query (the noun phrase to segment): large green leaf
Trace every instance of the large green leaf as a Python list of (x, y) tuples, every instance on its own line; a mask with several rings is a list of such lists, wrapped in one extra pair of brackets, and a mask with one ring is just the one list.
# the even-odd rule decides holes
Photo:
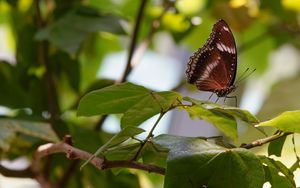
[(89, 116), (105, 114), (115, 113), (123, 113), (131, 107), (137, 102), (149, 95), (149, 90), (141, 86), (139, 86), (129, 83), (119, 84), (103, 88), (103, 89), (93, 91), (84, 96), (81, 100), (78, 107), (78, 112), (77, 112), (79, 116)]
[(257, 126), (270, 126), (275, 127), (280, 130), (287, 132), (293, 132), (300, 133), (300, 110), (296, 110), (298, 111), (289, 111), (285, 112), (274, 118), (268, 121), (265, 121), (258, 124)]
[(67, 52), (72, 53), (76, 52), (79, 48), (81, 43), (84, 39), (88, 33), (93, 32), (102, 31), (114, 33), (119, 34), (124, 34), (124, 31), (120, 24), (121, 18), (118, 16), (107, 14), (101, 14), (96, 10), (92, 8), (84, 7), (79, 7), (78, 9), (72, 10), (59, 19), (55, 22), (49, 25), (45, 28), (39, 31), (35, 37), (39, 40), (48, 40)]
[(264, 168), (266, 180), (265, 181), (270, 183), (272, 187), (273, 188), (296, 188), (295, 183), (293, 179), (294, 177), (292, 172), (285, 166), (279, 161), (274, 161), (276, 160), (263, 156), (259, 156), (259, 158), (264, 165)]
[(166, 110), (179, 102), (177, 101), (182, 99), (181, 95), (175, 92), (152, 92), (147, 96), (145, 97), (141, 100), (136, 102), (136, 104), (129, 109), (129, 110), (125, 112), (123, 118), (122, 116), (121, 123), (122, 127), (131, 126), (137, 126), (146, 120), (155, 115), (161, 112)]
[(205, 186), (213, 188), (227, 187), (236, 188), (244, 187), (249, 188), (253, 188), (262, 187), (264, 180), (264, 173), (262, 165), (257, 157), (248, 150), (239, 148), (235, 149), (226, 149), (199, 138), (191, 138), (167, 135), (162, 135), (153, 139), (153, 142), (162, 146), (169, 148), (170, 152), (167, 163), (167, 167), (164, 188), (175, 187), (198, 187)]
[(5, 119), (0, 119), (0, 147), (5, 150), (9, 149), (10, 145), (10, 142), (15, 138), (16, 134), (17, 133), (21, 133), (48, 141), (52, 142), (56, 142), (60, 140), (58, 138), (56, 135), (49, 124), (48, 123), (38, 122), (25, 121), (21, 120)]
[(180, 94), (175, 92), (154, 92), (145, 88), (141, 86), (135, 85), (131, 83), (124, 83), (107, 87), (99, 90), (93, 91), (84, 96), (81, 100), (79, 104), (78, 111), (78, 116), (87, 116), (105, 114), (109, 114), (124, 113), (121, 122), (122, 127), (133, 126), (137, 126), (144, 121), (157, 114), (163, 111), (166, 111), (174, 105), (178, 103), (182, 98)]

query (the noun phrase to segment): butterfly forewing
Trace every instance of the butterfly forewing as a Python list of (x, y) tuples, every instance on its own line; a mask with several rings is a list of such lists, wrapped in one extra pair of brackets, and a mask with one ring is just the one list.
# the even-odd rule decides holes
[(214, 26), (211, 35), (202, 48), (197, 51), (191, 56), (189, 61), (188, 66), (186, 73), (188, 82), (196, 85), (200, 90), (216, 92), (223, 90), (226, 90), (233, 85), (236, 73), (237, 59), (236, 47), (234, 39), (232, 33), (230, 29), (224, 20), (219, 20)]

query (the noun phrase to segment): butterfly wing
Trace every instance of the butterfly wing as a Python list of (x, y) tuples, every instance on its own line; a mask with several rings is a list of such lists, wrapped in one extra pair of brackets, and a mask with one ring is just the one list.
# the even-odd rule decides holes
[(210, 91), (214, 92), (220, 90), (225, 89), (233, 85), (235, 79), (236, 73), (237, 60), (236, 47), (235, 43), (234, 38), (230, 29), (224, 20), (219, 20), (214, 26), (211, 34), (204, 46), (197, 51), (191, 56), (189, 61), (188, 66), (186, 73), (188, 82), (194, 84), (201, 90), (206, 91)]

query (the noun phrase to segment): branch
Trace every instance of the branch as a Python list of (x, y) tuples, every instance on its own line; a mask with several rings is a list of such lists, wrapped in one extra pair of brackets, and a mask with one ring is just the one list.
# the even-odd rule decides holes
[(0, 166), (0, 174), (7, 177), (11, 177), (24, 178), (32, 178), (33, 176), (33, 174), (30, 168), (28, 168), (21, 170), (15, 170), (9, 169), (1, 165)]
[[(38, 62), (45, 67), (46, 72), (45, 75), (45, 85), (47, 93), (47, 97), (48, 109), (47, 109), (51, 115), (50, 119), (50, 123), (53, 129), (56, 133), (60, 133), (59, 132), (57, 127), (53, 125), (57, 124), (57, 119), (59, 119), (60, 113), (57, 94), (55, 82), (51, 70), (50, 72), (49, 51), (49, 45), (48, 41), (40, 41), (38, 44)], [(36, 15), (36, 24), (38, 28), (38, 29), (42, 29), (45, 25), (45, 21), (43, 20), (40, 8), (40, 0), (34, 0), (34, 3)]]
[(140, 25), (147, 0), (142, 0), (141, 3), (138, 14), (137, 13), (136, 21), (133, 33), (133, 37), (132, 35), (130, 46), (127, 60), (126, 67), (125, 71), (120, 81), (120, 82), (124, 82), (125, 81), (127, 77), (130, 73), (132, 69), (131, 63), (134, 51), (136, 46), (138, 33), (139, 33)]
[(265, 144), (280, 138), (288, 135), (293, 134), (290, 132), (279, 132), (271, 136), (261, 139), (254, 141), (248, 144), (243, 144), (240, 146), (241, 148), (250, 149), (256, 147), (261, 146)]
[[(88, 160), (93, 154), (87, 152), (74, 147), (69, 144), (68, 140), (71, 140), (71, 136), (65, 136), (64, 140), (60, 142), (56, 143), (50, 143), (43, 145), (39, 147), (34, 155), (32, 163), (32, 169), (34, 172), (38, 171), (38, 163), (42, 158), (52, 154), (59, 153), (65, 153), (67, 158), (71, 159), (75, 159)], [(127, 161), (123, 160), (117, 161), (112, 161), (104, 160), (103, 158), (95, 157), (89, 162), (93, 165), (99, 170), (103, 170), (112, 168), (116, 168), (123, 167), (143, 170), (164, 175), (165, 174), (165, 170), (164, 168), (153, 165), (145, 164), (134, 161)]]

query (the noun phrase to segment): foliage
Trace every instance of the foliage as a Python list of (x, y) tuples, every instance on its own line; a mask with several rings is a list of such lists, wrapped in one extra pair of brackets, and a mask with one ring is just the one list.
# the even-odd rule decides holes
[[(199, 48), (207, 37), (214, 22), (220, 18), (226, 19), (233, 30), (237, 41), (239, 54), (239, 69), (246, 67), (257, 68), (257, 75), (264, 75), (268, 70), (269, 66), (267, 62), (271, 53), (284, 44), (291, 44), (295, 49), (300, 48), (299, 25), (297, 26), (298, 4), (291, 1), (275, 2), (243, 1), (235, 0), (227, 1), (185, 0), (171, 1), (167, 0), (155, 1), (146, 0), (136, 1), (129, 0), (117, 1), (111, 0), (69, 1), (49, 0), (2, 0), (0, 4), (0, 26), (6, 34), (4, 41), (8, 50), (16, 58), (7, 58), (0, 61), (0, 106), (4, 108), (0, 118), (0, 148), (2, 159), (12, 160), (24, 156), (29, 162), (29, 168), (23, 171), (10, 169), (0, 166), (0, 173), (6, 176), (35, 178), (43, 187), (47, 187), (45, 181), (56, 187), (143, 187), (146, 181), (152, 187), (221, 187), (236, 188), (240, 187), (257, 188), (267, 183), (276, 188), (296, 187), (294, 172), (299, 168), (299, 158), (296, 153), (296, 146), (294, 138), (293, 143), (296, 159), (293, 166), (289, 168), (282, 161), (273, 159), (272, 155), (282, 157), (289, 135), (299, 133), (300, 114), (296, 99), (292, 97), (293, 109), (280, 110), (263, 106), (270, 111), (264, 113), (273, 115), (275, 110), (282, 112), (275, 117), (259, 118), (245, 109), (223, 105), (183, 95), (180, 89), (189, 89), (182, 78), (175, 88), (162, 91), (157, 90), (130, 80), (130, 76), (138, 66), (140, 56), (144, 55), (146, 48), (158, 55), (163, 42), (156, 39), (165, 34), (174, 40), (177, 46)], [(192, 118), (207, 121), (217, 128), (223, 136), (209, 137), (188, 137), (165, 134), (157, 135), (153, 133), (165, 115), (174, 109), (187, 114)], [(72, 161), (66, 157), (55, 154), (39, 161), (40, 170), (38, 174), (34, 165), (36, 155), (48, 142), (59, 143), (66, 134), (70, 135), (75, 143), (67, 143), (90, 154), (90, 159), (82, 161), (81, 171), (79, 160)], [(98, 74), (105, 68), (104, 62), (109, 55), (116, 54), (122, 51), (128, 52), (127, 69), (115, 78), (105, 78)], [(118, 133), (113, 134), (103, 128), (104, 122), (111, 116), (117, 117), (120, 124)], [(246, 125), (246, 129), (258, 130), (251, 140), (242, 144), (239, 129), (241, 124)], [(111, 169), (99, 170), (86, 164), (95, 158), (103, 159)], [(268, 143), (268, 157), (251, 149)], [(140, 128), (141, 124), (152, 118), (156, 119), (150, 131)], [(144, 174), (141, 170), (160, 172), (160, 175)], [(280, 100), (271, 102), (278, 104), (284, 100), (280, 93)], [(261, 128), (272, 128), (272, 130), (262, 131)], [(136, 168), (140, 170), (129, 170), (125, 167)], [(117, 62), (116, 72), (121, 63)], [(44, 181), (39, 178), (46, 174)], [(151, 171), (151, 167), (159, 171)]]

